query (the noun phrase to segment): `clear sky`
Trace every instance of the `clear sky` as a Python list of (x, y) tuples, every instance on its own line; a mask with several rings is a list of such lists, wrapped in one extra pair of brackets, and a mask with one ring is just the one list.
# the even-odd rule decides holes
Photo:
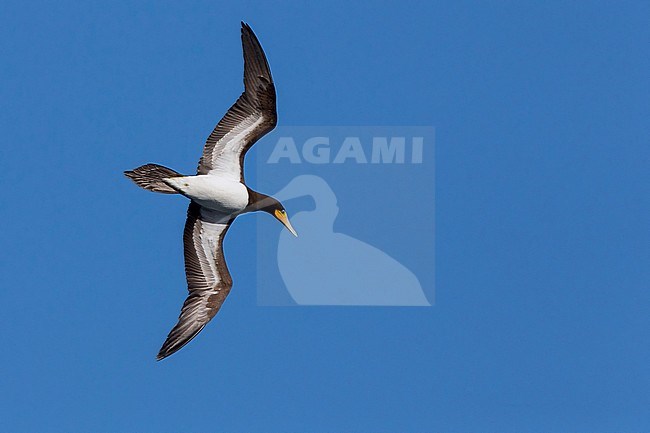
[[(0, 181), (0, 307), (0, 430), (10, 432), (590, 432), (650, 432), (650, 179), (649, 4), (645, 2), (260, 2), (242, 1), (230, 6), (215, 2), (9, 2), (0, 3)], [(236, 285), (221, 312), (194, 343), (159, 364), (153, 359), (175, 318), (185, 293), (180, 240), (186, 205), (183, 198), (149, 194), (130, 184), (121, 171), (152, 160), (191, 173), (209, 130), (241, 92), (240, 19), (250, 23), (266, 49), (277, 85), (280, 122), (284, 125), (428, 125), (436, 127), (435, 248), (435, 304), (432, 308), (260, 307), (256, 303), (255, 255), (241, 246), (254, 244), (257, 215), (240, 219), (229, 233), (225, 248)], [(421, 198), (421, 190), (403, 192)]]

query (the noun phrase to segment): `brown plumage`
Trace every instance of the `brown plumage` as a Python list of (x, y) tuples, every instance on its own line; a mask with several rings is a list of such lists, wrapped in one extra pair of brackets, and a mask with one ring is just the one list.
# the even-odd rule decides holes
[[(222, 215), (217, 212), (211, 211), (195, 203), (190, 203), (183, 236), (184, 248), (185, 269), (189, 295), (183, 305), (178, 322), (170, 332), (156, 358), (160, 360), (176, 352), (194, 338), (217, 313), (232, 288), (232, 279), (226, 264), (223, 252), (223, 240), (231, 222), (220, 222)], [(214, 263), (216, 272), (211, 271), (205, 272), (206, 268), (210, 269), (210, 263)]]
[(147, 190), (160, 193), (171, 194), (175, 194), (179, 192), (164, 183), (163, 178), (182, 177), (183, 175), (169, 168), (155, 164), (147, 164), (123, 173), (139, 186)]
[[(260, 138), (274, 128), (277, 122), (275, 88), (266, 57), (258, 40), (249, 26), (243, 22), (241, 32), (244, 61), (244, 92), (219, 122), (206, 141), (197, 171), (197, 176), (184, 176), (168, 168), (155, 164), (148, 164), (124, 173), (139, 186), (150, 191), (169, 194), (180, 193), (193, 200), (189, 205), (183, 238), (186, 279), (189, 294), (183, 305), (178, 321), (169, 334), (157, 356), (158, 361), (176, 352), (194, 338), (218, 312), (232, 288), (232, 279), (228, 270), (223, 252), (223, 240), (233, 220), (242, 213), (260, 210), (267, 212), (282, 222), (294, 235), (283, 206), (275, 199), (252, 190), (244, 184), (243, 165), (246, 152)], [(224, 210), (223, 206), (231, 206), (230, 210)]]
[(244, 82), (245, 90), (213, 130), (205, 143), (204, 150), (197, 169), (197, 174), (207, 174), (215, 168), (215, 161), (223, 152), (228, 140), (224, 140), (225, 135), (234, 135), (242, 130), (252, 121), (260, 120), (260, 125), (254, 129), (243, 139), (245, 143), (241, 148), (238, 155), (239, 163), (240, 180), (244, 184), (243, 163), (245, 154), (252, 145), (276, 126), (277, 121), (275, 88), (268, 63), (260, 43), (250, 27), (242, 22), (242, 42), (244, 57)]

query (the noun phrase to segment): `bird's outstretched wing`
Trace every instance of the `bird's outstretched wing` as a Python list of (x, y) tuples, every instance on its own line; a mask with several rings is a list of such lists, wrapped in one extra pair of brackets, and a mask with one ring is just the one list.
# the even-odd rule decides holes
[(222, 244), (225, 235), (230, 225), (229, 216), (202, 207), (192, 201), (189, 207), (184, 233), (184, 250), (185, 266), (189, 295), (185, 301), (180, 314), (178, 322), (169, 334), (158, 354), (156, 359), (160, 360), (176, 352), (196, 336), (217, 313), (225, 300), (232, 286), (232, 280), (224, 259)]
[(265, 54), (257, 38), (249, 26), (242, 22), (241, 32), (244, 60), (244, 92), (221, 120), (207, 139), (198, 168), (198, 174), (210, 174), (215, 173), (232, 177), (235, 180), (243, 182), (243, 162), (246, 151), (260, 138), (273, 129), (277, 124), (276, 101), (276, 95), (273, 81)]

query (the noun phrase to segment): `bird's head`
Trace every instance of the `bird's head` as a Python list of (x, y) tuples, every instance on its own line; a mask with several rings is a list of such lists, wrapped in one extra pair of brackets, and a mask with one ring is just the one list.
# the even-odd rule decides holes
[(283, 205), (277, 200), (271, 197), (268, 197), (270, 204), (262, 209), (260, 209), (272, 215), (286, 227), (293, 235), (297, 237), (297, 233), (291, 224), (289, 220), (288, 215)]
[(282, 223), (293, 235), (297, 237), (297, 233), (293, 227), (290, 222), (286, 211), (282, 205), (278, 202), (279, 206), (273, 209), (272, 215)]
[(276, 199), (267, 195), (250, 190), (249, 191), (251, 202), (245, 212), (258, 211), (263, 211), (270, 214), (284, 225), (293, 235), (297, 237), (297, 233), (290, 223), (287, 213), (283, 205)]

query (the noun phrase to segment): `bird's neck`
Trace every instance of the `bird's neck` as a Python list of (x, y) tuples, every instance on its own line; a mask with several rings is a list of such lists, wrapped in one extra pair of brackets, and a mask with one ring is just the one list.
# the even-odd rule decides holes
[(270, 197), (264, 194), (253, 190), (247, 187), (249, 197), (247, 206), (243, 213), (252, 212), (263, 210), (271, 204)]

